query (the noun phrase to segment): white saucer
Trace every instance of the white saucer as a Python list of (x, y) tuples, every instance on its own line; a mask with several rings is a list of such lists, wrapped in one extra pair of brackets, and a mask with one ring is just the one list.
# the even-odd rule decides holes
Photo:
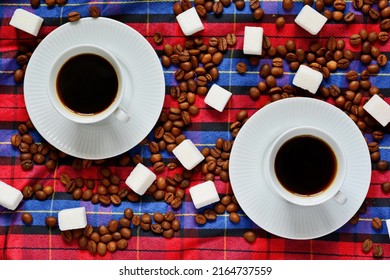
[[(155, 51), (143, 36), (130, 27), (122, 23), (111, 19), (101, 17), (96, 19), (92, 18), (87, 18), (60, 26), (48, 35), (40, 44), (34, 52), (27, 67), (24, 85), (24, 95), (28, 113), (37, 130), (47, 141), (60, 150), (70, 155), (85, 159), (100, 159), (113, 157), (129, 150), (139, 143), (150, 132), (157, 121), (161, 112), (165, 95), (165, 83), (161, 64)], [(52, 105), (47, 94), (47, 80), (53, 59), (58, 56), (60, 52), (77, 44), (95, 44), (110, 51), (123, 66), (126, 80), (127, 91), (123, 99), (122, 104), (131, 115), (131, 120), (127, 123), (122, 123), (112, 116), (101, 122), (94, 124), (78, 124), (64, 118)]]
[[(234, 193), (240, 205), (249, 218), (266, 231), (282, 237), (293, 239), (311, 239), (321, 237), (338, 229), (351, 219), (360, 207), (364, 200), (368, 191), (371, 175), (371, 162), (366, 142), (361, 132), (349, 117), (339, 109), (325, 102), (311, 98), (297, 97), (278, 101), (270, 104), (261, 109), (250, 118), (241, 129), (234, 142), (231, 154), (229, 170), (231, 182)], [(303, 207), (288, 202), (279, 196), (270, 186), (265, 175), (265, 156), (271, 144), (279, 134), (293, 127), (302, 125), (318, 127), (330, 134), (339, 144), (345, 154), (347, 162), (347, 173), (341, 191), (348, 199), (345, 205), (340, 205), (331, 199), (321, 205)]]

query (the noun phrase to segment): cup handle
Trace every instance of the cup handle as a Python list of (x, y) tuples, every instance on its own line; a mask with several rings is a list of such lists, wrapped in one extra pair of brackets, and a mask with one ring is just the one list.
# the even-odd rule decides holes
[(347, 202), (347, 198), (339, 191), (333, 196), (333, 198), (339, 205), (343, 205)]
[(125, 123), (129, 121), (130, 120), (130, 116), (128, 112), (124, 109), (123, 108), (123, 107), (119, 105), (117, 109), (113, 113), (116, 118), (121, 121)]

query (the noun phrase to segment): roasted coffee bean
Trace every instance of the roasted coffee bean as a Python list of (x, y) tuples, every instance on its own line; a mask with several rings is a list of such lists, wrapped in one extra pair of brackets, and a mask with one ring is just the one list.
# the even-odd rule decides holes
[(100, 195), (99, 198), (99, 202), (103, 205), (107, 206), (111, 204), (111, 201), (109, 196), (107, 195)]
[(93, 5), (89, 7), (89, 12), (90, 16), (94, 18), (98, 18), (101, 14), (100, 10), (97, 6)]
[(173, 212), (169, 211), (164, 214), (164, 219), (167, 221), (172, 222), (175, 218), (175, 214)]
[(152, 220), (152, 218), (150, 214), (146, 213), (145, 213), (141, 216), (141, 220), (143, 223), (147, 223), (150, 224)]
[(101, 256), (105, 256), (107, 252), (107, 245), (103, 242), (99, 242), (97, 245), (97, 247), (96, 252)]
[(384, 54), (380, 54), (377, 58), (377, 62), (379, 66), (383, 67), (386, 66), (388, 60), (386, 55)]
[(214, 208), (213, 208), (215, 212), (215, 213), (220, 214), (226, 213), (225, 212), (225, 207), (222, 203), (218, 203), (216, 204), (215, 204)]
[(372, 219), (371, 224), (374, 229), (379, 230), (382, 228), (382, 222), (380, 218), (376, 217)]
[(236, 68), (237, 72), (241, 74), (246, 73), (247, 69), (247, 65), (243, 62), (239, 62), (236, 66)]
[(361, 43), (361, 36), (358, 34), (352, 34), (349, 39), (350, 40), (350, 44), (353, 45), (357, 45)]
[(20, 161), (22, 162), (26, 160), (31, 160), (33, 158), (33, 154), (31, 153), (20, 153)]
[(376, 152), (371, 153), (370, 158), (371, 156), (371, 161), (374, 162), (376, 162), (380, 160), (380, 154), (377, 150)]
[(175, 221), (174, 219), (171, 223), (171, 227), (174, 232), (175, 230), (175, 232), (180, 230), (180, 221), (175, 219)]
[(219, 15), (222, 13), (223, 9), (223, 5), (222, 3), (218, 1), (219, 2), (216, 2), (214, 3), (212, 8), (214, 13), (214, 14)]
[(345, 14), (343, 18), (346, 23), (353, 23), (351, 22), (355, 21), (355, 14), (353, 12), (349, 12)]
[(98, 229), (98, 233), (102, 236), (106, 234), (109, 234), (110, 232), (108, 229), (108, 227), (104, 225), (100, 225)]
[(132, 235), (131, 230), (128, 228), (124, 228), (124, 227), (120, 229), (120, 233), (122, 237), (126, 239), (130, 239)]
[(181, 3), (180, 1), (176, 1), (173, 6), (173, 10), (175, 15), (178, 15), (183, 12), (183, 7), (182, 9)]
[(21, 141), (24, 143), (29, 145), (33, 143), (34, 143), (34, 141), (33, 137), (29, 134), (24, 134), (23, 136), (22, 134)]
[(378, 130), (376, 130), (372, 132), (373, 139), (375, 140), (379, 140), (383, 139), (385, 134), (383, 133), (385, 132)]
[(389, 37), (389, 36), (388, 32), (382, 31), (378, 33), (378, 38), (380, 42), (384, 43), (388, 41)]
[(82, 189), (78, 188), (76, 188), (72, 193), (72, 198), (75, 200), (80, 200), (83, 194), (83, 193)]
[(155, 32), (153, 35), (153, 39), (156, 44), (159, 45), (162, 43), (163, 39), (162, 33), (158, 31), (159, 32)]
[(218, 44), (218, 50), (222, 52), (226, 51), (227, 49), (228, 44), (226, 38), (222, 38), (224, 37), (220, 38), (219, 37)]
[(244, 239), (249, 243), (254, 243), (256, 240), (256, 235), (253, 231), (249, 230), (250, 231), (246, 231), (244, 234)]
[(14, 71), (14, 81), (17, 83), (22, 83), (24, 79), (25, 72), (21, 69), (18, 69)]
[(256, 8), (253, 12), (253, 18), (256, 20), (261, 20), (263, 18), (264, 14), (264, 10), (260, 7), (258, 8)]
[(23, 197), (24, 199), (28, 199), (32, 197), (34, 192), (32, 187), (30, 186), (25, 186), (22, 190)]
[(206, 209), (203, 214), (207, 220), (211, 221), (216, 220), (217, 216), (215, 212), (216, 211), (214, 211), (210, 209)]
[(33, 218), (31, 214), (27, 212), (24, 212), (21, 216), (21, 218), (24, 224), (30, 225), (33, 221)]
[(373, 257), (378, 258), (382, 258), (383, 256), (383, 247), (380, 245), (378, 244), (374, 246), (373, 253)]
[(127, 248), (128, 244), (128, 241), (125, 239), (121, 239), (117, 241), (117, 247), (119, 250), (123, 250)]
[(40, 5), (40, 0), (30, 0), (30, 3), (31, 7), (35, 9), (39, 7)]
[(389, 18), (390, 16), (390, 6), (388, 5), (381, 9), (380, 14), (380, 16), (384, 19)]
[(33, 161), (37, 164), (39, 164), (39, 165), (44, 163), (46, 159), (45, 158), (42, 154), (37, 153), (37, 155), (36, 153), (33, 157)]
[(72, 241), (73, 237), (72, 236), (72, 231), (68, 230), (64, 231), (61, 231), (61, 236), (64, 241), (68, 243)]
[(42, 190), (35, 192), (35, 195), (38, 200), (43, 201), (47, 199), (48, 197), (48, 195)]
[(78, 21), (81, 17), (80, 13), (75, 11), (71, 12), (68, 15), (68, 20), (69, 22), (73, 22)]
[(112, 233), (117, 231), (119, 226), (119, 222), (116, 220), (111, 220), (108, 224), (107, 229), (108, 227), (109, 232), (111, 232)]
[(343, 59), (338, 60), (337, 63), (337, 67), (341, 69), (345, 69), (348, 68), (348, 67), (350, 63), (348, 59), (343, 58)]
[(78, 243), (79, 247), (83, 249), (87, 247), (88, 239), (86, 236), (82, 235), (78, 240)]
[(387, 194), (388, 193), (390, 192), (390, 182), (385, 182), (381, 184), (381, 188), (382, 192)]
[(285, 18), (282, 16), (278, 17), (277, 17), (275, 21), (276, 27), (280, 29), (281, 28), (285, 25)]
[(283, 0), (282, 2), (282, 6), (284, 10), (288, 11), (292, 9), (293, 7), (293, 0)]
[(235, 212), (231, 212), (229, 215), (229, 220), (233, 223), (238, 223), (240, 222), (240, 218), (239, 214)]
[(346, 76), (347, 80), (352, 81), (353, 81), (357, 80), (358, 76), (358, 73), (354, 70), (350, 70), (350, 71), (346, 73)]
[(112, 234), (108, 234), (110, 233), (102, 235), (100, 239), (101, 241), (102, 242), (106, 244), (107, 244), (107, 243), (112, 241)]
[[(95, 253), (96, 255), (97, 249), (97, 244), (96, 242), (92, 240), (88, 240), (87, 244), (87, 248), (90, 253), (94, 255)], [(101, 248), (100, 250), (102, 250)]]
[(383, 30), (389, 30), (390, 28), (390, 18), (385, 18), (387, 19), (383, 19), (380, 23), (380, 28)]
[(372, 248), (373, 247), (373, 243), (371, 239), (365, 239), (362, 243), (362, 250), (364, 253), (368, 253)]
[(198, 225), (204, 225), (207, 221), (206, 217), (202, 214), (198, 214), (195, 216), (195, 220)]
[(11, 136), (11, 143), (14, 147), (18, 147), (21, 143), (22, 139), (20, 135), (19, 134), (15, 134)]
[(387, 0), (379, 0), (378, 2), (378, 6), (380, 10), (382, 10), (388, 7), (389, 5), (389, 1)]
[(62, 6), (66, 5), (68, 1), (69, 0), (56, 0), (57, 5)]
[(141, 222), (141, 217), (138, 215), (133, 215), (132, 219), (131, 220), (133, 225), (135, 226), (139, 226)]
[(169, 230), (164, 230), (163, 232), (163, 236), (166, 238), (172, 238), (174, 236), (174, 232), (173, 229), (167, 229)]
[(83, 233), (83, 229), (75, 229), (73, 230), (72, 231), (72, 238), (77, 239), (79, 239), (81, 235), (82, 237)]
[(376, 142), (371, 142), (369, 143), (368, 144), (368, 148), (370, 153), (372, 153), (378, 151), (379, 147), (378, 143)]
[(93, 231), (94, 230), (92, 225), (88, 225), (84, 228), (83, 232), (84, 236), (89, 237), (92, 235)]
[(376, 165), (378, 170), (383, 171), (385, 171), (389, 169), (389, 162), (385, 160), (379, 160)]

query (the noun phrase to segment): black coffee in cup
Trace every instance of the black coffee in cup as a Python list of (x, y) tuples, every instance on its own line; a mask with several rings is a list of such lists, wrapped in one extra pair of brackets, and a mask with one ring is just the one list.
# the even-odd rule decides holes
[(283, 144), (277, 152), (274, 163), (274, 168), (276, 176), (282, 186), (291, 193), (306, 196), (314, 195), (322, 192), (330, 186), (337, 173), (337, 159), (331, 147), (324, 141), (316, 137), (308, 135), (303, 135), (294, 137)]
[(74, 56), (64, 63), (57, 76), (56, 85), (58, 95), (62, 103), (74, 113), (82, 115), (92, 115), (100, 113), (109, 107), (114, 101), (118, 92), (118, 78), (114, 67), (104, 58), (95, 54), (86, 53)]

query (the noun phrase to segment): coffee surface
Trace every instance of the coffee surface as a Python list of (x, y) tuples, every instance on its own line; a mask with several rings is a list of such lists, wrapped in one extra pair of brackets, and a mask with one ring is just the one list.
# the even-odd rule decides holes
[(115, 69), (107, 60), (100, 56), (93, 54), (81, 54), (71, 58), (63, 65), (58, 74), (56, 83), (58, 95), (63, 104), (75, 113), (85, 115), (91, 115), (99, 113), (103, 111), (109, 107), (115, 99), (118, 91), (118, 78)]
[(330, 186), (337, 172), (337, 161), (334, 153), (330, 146), (321, 139), (307, 135), (303, 135), (292, 138), (282, 145), (277, 153), (274, 164), (276, 176), (283, 187), (292, 193), (305, 196), (318, 194)]

